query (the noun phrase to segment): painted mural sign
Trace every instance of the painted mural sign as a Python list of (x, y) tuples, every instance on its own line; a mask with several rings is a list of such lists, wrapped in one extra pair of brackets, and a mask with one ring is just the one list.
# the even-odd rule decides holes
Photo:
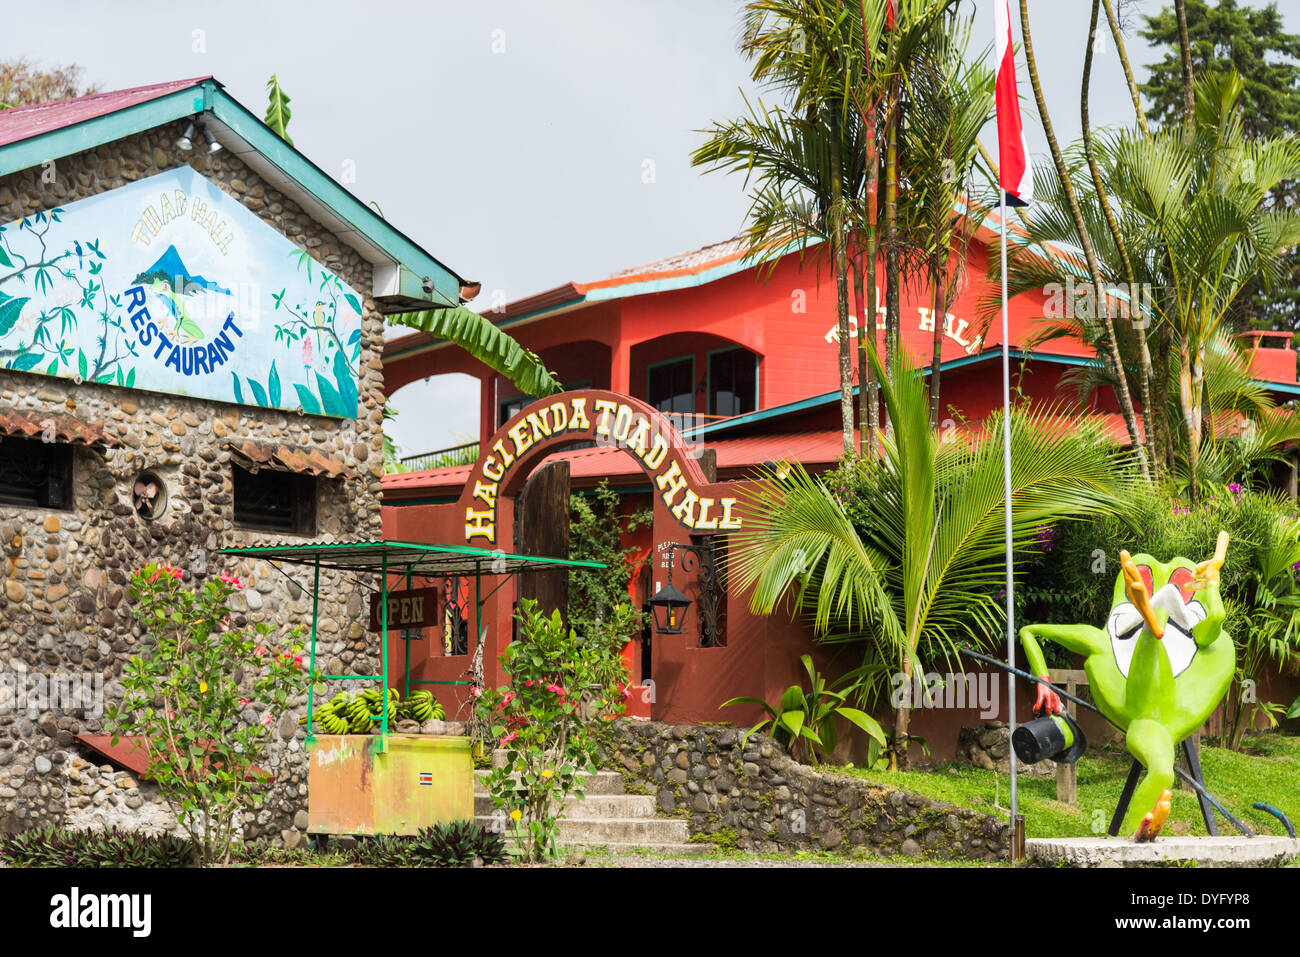
[(600, 446), (618, 448), (631, 455), (651, 480), (659, 503), (681, 527), (696, 533), (719, 533), (737, 530), (743, 525), (735, 497), (716, 495), (717, 485), (707, 484), (694, 460), (687, 453), (688, 445), (666, 416), (637, 399), (601, 390), (586, 390), (561, 394), (529, 404), (504, 424), (482, 447), (482, 452), (469, 477), (457, 507), (464, 507), (466, 544), (478, 546), (495, 544), (498, 536), (497, 508), (499, 496), (514, 494), (513, 487), (549, 452), (578, 442), (591, 441)]
[(356, 417), (361, 339), (361, 298), (346, 283), (188, 165), (0, 227), (0, 368), (212, 400), (344, 418)]

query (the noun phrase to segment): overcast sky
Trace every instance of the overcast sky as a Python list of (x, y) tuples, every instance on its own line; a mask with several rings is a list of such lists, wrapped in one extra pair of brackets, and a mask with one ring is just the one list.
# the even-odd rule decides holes
[[(110, 90), (211, 73), (259, 117), (265, 111), (265, 82), (274, 71), (291, 100), (294, 145), (325, 170), (341, 177), (345, 162), (356, 164), (355, 195), (377, 203), (389, 220), (462, 276), (483, 282), (483, 294), (471, 307), (486, 309), (495, 293), (510, 301), (570, 280), (591, 281), (614, 271), (724, 239), (739, 232), (747, 205), (740, 177), (694, 171), (688, 160), (709, 121), (736, 116), (743, 108), (740, 90), (756, 95), (736, 46), (741, 0), (312, 0), (225, 0), (221, 2), (45, 0), (32, 4), (6, 4), (0, 58), (24, 56), (50, 66), (78, 63), (88, 80)], [(1063, 144), (1079, 135), (1079, 84), (1090, 5), (1082, 0), (1031, 0), (1033, 39), (1052, 119)], [(444, 447), (477, 430), (477, 394), (472, 379), (409, 385), (392, 399), (399, 413), (391, 432), (409, 452)], [(1108, 35), (1094, 71), (1091, 111), (1094, 125), (1131, 121), (1131, 103)], [(1130, 55), (1137, 68), (1157, 58), (1136, 35), (1140, 14), (1164, 3), (1127, 2)], [(992, 40), (992, 0), (964, 0), (963, 9), (975, 16), (974, 49)], [(1031, 152), (1048, 162), (1027, 79), (1021, 76)], [(1279, 2), (1292, 32), (1300, 32), (1300, 0)], [(997, 137), (987, 129), (984, 143), (995, 151)]]

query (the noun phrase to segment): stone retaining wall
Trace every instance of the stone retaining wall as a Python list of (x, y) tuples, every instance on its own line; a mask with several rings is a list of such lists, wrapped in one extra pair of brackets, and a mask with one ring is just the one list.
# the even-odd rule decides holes
[(997, 818), (861, 779), (820, 771), (793, 761), (775, 740), (755, 733), (741, 746), (742, 730), (720, 726), (669, 725), (659, 722), (619, 721), (606, 765), (623, 771), (629, 790), (655, 794), (660, 812), (687, 818), (694, 839), (763, 852), (800, 849), (849, 851), (860, 846), (881, 855), (928, 856), (992, 861), (1009, 857), (1009, 825)]

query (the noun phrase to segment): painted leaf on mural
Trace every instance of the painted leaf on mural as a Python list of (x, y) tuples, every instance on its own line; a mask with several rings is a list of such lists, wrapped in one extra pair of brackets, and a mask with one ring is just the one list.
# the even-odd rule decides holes
[(0, 367), (178, 395), (349, 418), (356, 416), (362, 301), (360, 295), (331, 271), (187, 165), (0, 228), (0, 264), (11, 264), (0, 276)]
[(298, 394), (299, 400), (305, 411), (310, 414), (321, 414), (321, 409), (320, 404), (313, 393), (303, 385), (295, 383), (294, 387)]
[(268, 380), (268, 390), (269, 404), (273, 407), (279, 407), (281, 398), (281, 386), (279, 376), (276, 370), (275, 362), (273, 359)]
[(11, 298), (0, 293), (4, 298), (0, 300), (0, 338), (6, 336), (15, 325), (25, 305), (31, 300), (27, 297)]

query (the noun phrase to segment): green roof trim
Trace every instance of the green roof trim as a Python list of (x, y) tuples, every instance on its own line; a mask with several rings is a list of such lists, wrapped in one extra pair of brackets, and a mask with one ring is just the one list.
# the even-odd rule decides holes
[[(0, 177), (85, 151), (176, 121), (210, 112), (300, 188), (384, 252), (399, 267), (409, 271), (402, 283), (402, 292), (438, 306), (458, 306), (462, 278), (423, 249), (277, 135), (224, 90), (217, 81), (209, 79), (189, 88), (0, 147)], [(409, 274), (432, 281), (433, 293), (427, 294), (409, 281)]]

